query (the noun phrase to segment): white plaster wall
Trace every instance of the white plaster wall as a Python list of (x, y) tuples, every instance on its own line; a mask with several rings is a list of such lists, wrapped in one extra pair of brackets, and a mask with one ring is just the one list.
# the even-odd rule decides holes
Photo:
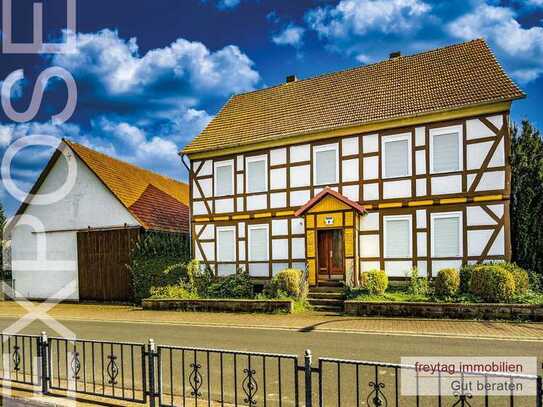
[(295, 259), (305, 259), (305, 238), (293, 238), (291, 239), (292, 251), (292, 258)]
[(415, 130), (415, 137), (416, 143), (415, 141), (416, 146), (421, 146), (425, 145), (425, 127), (417, 127)]
[[(212, 160), (206, 160), (197, 175), (198, 176), (207, 176), (212, 175), (212, 168), (213, 170)], [(195, 172), (197, 170), (201, 162), (202, 161), (195, 161), (193, 167)]]
[[(476, 191), (501, 190), (505, 188), (505, 171), (487, 171), (482, 176), (476, 189)], [(468, 185), (471, 185), (474, 179), (474, 175), (468, 175)]]
[(343, 186), (342, 193), (344, 196), (355, 202), (359, 202), (359, 185), (349, 185), (347, 186)]
[(362, 137), (363, 149), (363, 154), (377, 152), (379, 147), (379, 139), (378, 134), (372, 134), (370, 135), (365, 135)]
[(468, 206), (467, 209), (467, 226), (486, 225), (494, 225), (497, 223), (479, 206)]
[(348, 160), (342, 160), (342, 178), (343, 182), (355, 181), (359, 181), (359, 170), (358, 159), (352, 159)]
[(362, 258), (366, 258), (379, 257), (379, 234), (373, 234), (371, 235), (360, 235), (360, 252)]
[(288, 235), (288, 219), (273, 219), (272, 222), (272, 234), (273, 236), (277, 236)]
[(303, 165), (299, 166), (290, 167), (289, 171), (290, 173), (290, 186), (295, 187), (310, 186), (310, 165)]
[(205, 206), (204, 202), (199, 201), (197, 202), (193, 202), (192, 209), (193, 216), (194, 215), (204, 215), (208, 214), (206, 206)]
[(290, 206), (301, 206), (305, 204), (310, 198), (310, 191), (308, 190), (304, 190), (302, 191), (291, 191), (290, 194)]
[(412, 268), (412, 261), (385, 261), (385, 270), (388, 276), (397, 277), (404, 277), (408, 276)]
[(226, 199), (216, 199), (215, 202), (215, 212), (218, 213), (229, 213), (234, 211), (234, 199), (232, 198), (228, 198)]
[(279, 149), (274, 149), (270, 151), (270, 165), (281, 165), (286, 163), (286, 148), (277, 148)]
[(378, 270), (380, 269), (380, 265), (379, 261), (362, 261), (361, 264), (361, 268), (362, 272), (364, 272), (372, 270)]
[(400, 181), (385, 181), (383, 184), (383, 195), (384, 199), (399, 198), (406, 198), (411, 197), (412, 193), (411, 188), (411, 180), (402, 180)]
[(486, 142), (469, 144), (467, 146), (467, 170), (477, 169), (481, 168), (482, 164), (486, 157), (493, 143), (494, 142), (490, 141)]
[(378, 165), (379, 161), (377, 156), (370, 156), (372, 157), (367, 157), (363, 158), (363, 178), (364, 180), (368, 180), (377, 179), (378, 177)]
[(466, 135), (468, 140), (474, 139), (494, 136), (495, 134), (483, 123), (478, 119), (466, 120), (466, 127), (467, 131)]
[(423, 257), (427, 256), (427, 233), (425, 232), (418, 232), (417, 235), (417, 256), (419, 257)]
[(416, 163), (416, 174), (418, 175), (422, 175), (426, 173), (426, 154), (425, 150), (417, 150), (416, 153), (415, 157)]
[[(46, 262), (40, 261), (34, 266), (20, 263), (20, 261), (37, 259), (37, 236), (30, 227), (22, 224), (15, 224), (11, 232), (12, 258), (12, 270), (16, 288), (23, 296), (30, 298), (46, 298), (52, 296), (69, 283), (78, 279), (77, 258), (77, 233), (73, 231), (45, 233), (46, 245)], [(33, 205), (31, 201), (24, 214), (37, 218), (43, 225), (45, 231), (64, 230), (79, 230), (87, 228), (99, 228), (128, 225), (135, 226), (140, 225), (125, 208), (84, 164), (77, 159), (77, 177), (74, 187), (68, 195), (58, 202), (45, 206)], [(67, 173), (66, 161), (62, 156), (53, 167), (38, 192), (39, 194), (54, 192), (64, 183)], [(80, 297), (77, 291), (68, 297), (76, 301)], [(55, 261), (60, 263), (48, 263), (47, 261)]]
[(358, 137), (352, 137), (350, 138), (346, 138), (342, 139), (342, 155), (351, 155), (358, 154), (359, 152), (358, 141)]
[(272, 169), (270, 173), (271, 178), (270, 181), (270, 189), (286, 189), (287, 183), (286, 172), (286, 168), (281, 168), (277, 169)]
[(236, 183), (237, 193), (240, 194), (244, 193), (245, 188), (244, 178), (244, 174), (236, 174)]
[(462, 261), (460, 260), (435, 260), (433, 261), (432, 262), (432, 267), (433, 275), (436, 276), (439, 271), (446, 268), (453, 268), (458, 270), (460, 269), (462, 265)]
[(204, 240), (210, 240), (215, 239), (215, 226), (212, 224), (208, 224), (206, 225), (196, 225), (196, 232), (197, 234), (201, 232), (199, 239)]
[(494, 242), (489, 251), (489, 255), (495, 255), (500, 256), (505, 254), (505, 244), (504, 227), (502, 226)]
[(237, 207), (237, 211), (242, 212), (245, 210), (244, 204), (244, 200), (243, 197), (237, 197), (236, 199)]
[(272, 259), (275, 260), (288, 260), (288, 239), (273, 239), (272, 242)]
[(424, 209), (420, 210), (417, 210), (416, 213), (416, 228), (421, 229), (427, 228), (426, 227), (426, 223), (427, 225), (426, 218), (426, 210)]
[(305, 223), (304, 218), (295, 218), (291, 219), (291, 230), (292, 234), (304, 234), (305, 232)]
[(287, 195), (286, 197), (286, 192), (283, 192), (279, 193), (271, 193), (270, 196), (270, 204), (271, 208), (279, 208), (286, 207), (287, 205), (286, 201)]
[(307, 144), (305, 145), (294, 146), (290, 147), (290, 161), (291, 163), (308, 161), (310, 160), (310, 145)]
[(378, 200), (379, 198), (379, 184), (377, 183), (374, 183), (370, 184), (364, 184), (363, 187), (363, 198), (365, 201), (369, 201)]
[(450, 176), (442, 176), (440, 177), (436, 176), (432, 176), (431, 181), (431, 190), (433, 195), (440, 195), (445, 194), (460, 193), (462, 190), (462, 180), (461, 175), (454, 175)]
[(252, 195), (247, 197), (247, 210), (251, 211), (252, 210), (257, 210), (266, 209), (267, 207), (267, 194), (261, 194), (257, 195)]
[(488, 229), (490, 230), (468, 230), (468, 256), (480, 256), (494, 230)]
[(379, 213), (377, 212), (372, 212), (360, 217), (360, 227), (361, 231), (372, 231), (379, 230)]
[(246, 244), (245, 241), (238, 241), (238, 260), (240, 261), (244, 261), (246, 260), (246, 256), (245, 252), (246, 248)]
[(427, 194), (427, 184), (426, 179), (416, 179), (416, 196), (426, 196)]

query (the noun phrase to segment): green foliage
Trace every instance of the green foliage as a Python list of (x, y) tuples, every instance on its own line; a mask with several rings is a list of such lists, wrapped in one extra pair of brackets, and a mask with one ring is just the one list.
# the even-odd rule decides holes
[(510, 272), (514, 278), (515, 284), (515, 295), (525, 295), (528, 291), (530, 287), (529, 276), (528, 272), (516, 264), (514, 263), (500, 263), (496, 265), (501, 267)]
[(150, 298), (153, 299), (198, 299), (199, 297), (197, 294), (189, 290), (185, 287), (181, 285), (169, 285), (162, 287), (152, 287), (150, 290)]
[(513, 260), (522, 267), (528, 270), (532, 270), (541, 278), (543, 274), (543, 146), (543, 139), (540, 133), (528, 120), (524, 120), (520, 131), (516, 126), (512, 130), (511, 162), (512, 167), (511, 220)]
[(184, 235), (162, 232), (147, 232), (136, 245), (131, 254), (131, 262), (128, 266), (131, 272), (133, 292), (134, 300), (138, 303), (144, 298), (149, 298), (151, 287), (162, 287), (178, 284), (181, 280), (186, 279), (186, 267), (182, 264), (189, 260), (190, 256), (190, 247), (188, 237)]
[(459, 272), (460, 276), (460, 292), (463, 293), (470, 293), (470, 286), (471, 282), (472, 274), (477, 265), (471, 265), (465, 264), (467, 265), (463, 265)]
[(370, 271), (362, 273), (361, 278), (361, 287), (366, 290), (372, 295), (382, 295), (386, 290), (388, 286), (388, 277), (385, 271), (379, 270), (370, 270)]
[(418, 267), (417, 269), (416, 267), (411, 270), (409, 277), (408, 292), (414, 295), (427, 295), (429, 291), (429, 286), (428, 279), (419, 275)]
[(473, 270), (470, 287), (471, 293), (486, 301), (493, 302), (509, 302), (515, 294), (515, 280), (512, 273), (499, 265), (481, 265)]
[(220, 279), (210, 285), (205, 292), (205, 297), (212, 298), (254, 298), (253, 286), (248, 271), (239, 268), (236, 273)]
[(300, 300), (306, 299), (308, 289), (307, 284), (303, 279), (303, 273), (301, 270), (293, 269), (286, 269), (281, 271), (276, 275), (273, 278), (269, 284), (265, 287), (264, 294), (270, 298), (290, 298)]
[(451, 297), (457, 294), (460, 286), (460, 277), (459, 272), (455, 269), (451, 268), (447, 268), (439, 271), (434, 281), (435, 294), (440, 297)]

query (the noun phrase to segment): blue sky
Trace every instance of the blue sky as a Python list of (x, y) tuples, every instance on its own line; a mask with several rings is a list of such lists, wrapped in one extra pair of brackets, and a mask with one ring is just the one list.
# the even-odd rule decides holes
[[(543, 0), (473, 0), (451, 1), (416, 0), (105, 0), (78, 0), (77, 53), (65, 55), (16, 55), (0, 54), (0, 82), (16, 69), (24, 69), (26, 79), (12, 94), (14, 106), (21, 111), (27, 109), (36, 77), (48, 66), (60, 66), (71, 72), (78, 84), (78, 104), (75, 114), (66, 124), (54, 125), (49, 118), (63, 108), (66, 96), (65, 86), (59, 81), (50, 83), (38, 115), (31, 123), (15, 124), (0, 112), (0, 155), (16, 139), (32, 134), (66, 137), (120, 158), (179, 179), (187, 177), (176, 153), (203, 128), (232, 94), (278, 84), (290, 73), (302, 78), (387, 59), (389, 52), (400, 50), (404, 55), (481, 37), (486, 39), (506, 70), (529, 96), (526, 100), (515, 103), (512, 118), (517, 121), (527, 117), (541, 127), (540, 107), (543, 103)], [(11, 173), (21, 189), (29, 190), (52, 152), (46, 149), (30, 148), (18, 154)], [(53, 0), (44, 4), (45, 36), (51, 41), (60, 40), (66, 17), (65, 0)], [(16, 0), (14, 4), (14, 39), (19, 42), (30, 41), (32, 36), (31, 15), (33, 0)], [(0, 187), (0, 199), (11, 215), (19, 204)]]

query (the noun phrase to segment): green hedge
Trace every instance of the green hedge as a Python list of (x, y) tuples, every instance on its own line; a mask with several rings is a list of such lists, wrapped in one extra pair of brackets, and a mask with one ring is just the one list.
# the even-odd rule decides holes
[(435, 294), (441, 297), (451, 297), (457, 294), (460, 286), (460, 277), (459, 272), (455, 269), (451, 268), (447, 268), (439, 271), (436, 277), (434, 282)]
[(470, 288), (471, 293), (486, 301), (493, 302), (510, 302), (515, 294), (516, 293), (515, 280), (512, 273), (499, 265), (481, 265), (473, 270), (471, 279)]
[(367, 290), (370, 294), (375, 295), (382, 295), (386, 290), (388, 286), (388, 277), (385, 271), (379, 270), (370, 270), (370, 271), (362, 273), (361, 278), (361, 287)]
[(266, 287), (264, 291), (265, 295), (271, 298), (278, 298), (287, 297), (295, 299), (303, 300), (307, 295), (308, 288), (307, 285), (303, 278), (303, 273), (301, 270), (293, 269), (286, 269), (281, 271), (276, 275), (275, 275), (271, 281)]

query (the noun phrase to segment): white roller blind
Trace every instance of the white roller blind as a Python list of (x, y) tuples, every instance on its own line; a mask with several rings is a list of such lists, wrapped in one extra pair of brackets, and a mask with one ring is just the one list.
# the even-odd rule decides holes
[(460, 170), (459, 155), (459, 140), (457, 132), (448, 134), (434, 135), (433, 138), (433, 170), (436, 172), (448, 172)]
[(386, 234), (385, 249), (386, 257), (391, 258), (405, 258), (410, 256), (409, 252), (411, 235), (409, 225), (409, 220), (405, 219), (385, 219)]
[(249, 230), (249, 261), (268, 261), (268, 232), (267, 228), (253, 228)]
[(337, 182), (337, 165), (336, 158), (337, 158), (335, 148), (330, 150), (318, 151), (315, 154), (316, 167), (315, 183), (318, 185), (328, 184), (332, 184)]
[(235, 243), (236, 243), (234, 230), (230, 229), (217, 229), (217, 239), (218, 249), (217, 247), (218, 255), (218, 261), (227, 262), (231, 262), (235, 261)]
[(266, 160), (260, 160), (256, 161), (247, 161), (247, 192), (264, 192), (266, 189)]
[(459, 217), (449, 217), (445, 218), (435, 218), (433, 223), (434, 231), (434, 257), (453, 257), (460, 256), (460, 238), (459, 233), (460, 221)]
[(216, 196), (233, 195), (233, 169), (232, 165), (222, 165), (216, 167), (215, 172), (216, 182), (215, 189), (216, 187), (215, 194)]
[(409, 144), (407, 140), (398, 140), (396, 141), (391, 141), (384, 143), (385, 165), (385, 177), (395, 177), (408, 176), (409, 174), (408, 162)]

